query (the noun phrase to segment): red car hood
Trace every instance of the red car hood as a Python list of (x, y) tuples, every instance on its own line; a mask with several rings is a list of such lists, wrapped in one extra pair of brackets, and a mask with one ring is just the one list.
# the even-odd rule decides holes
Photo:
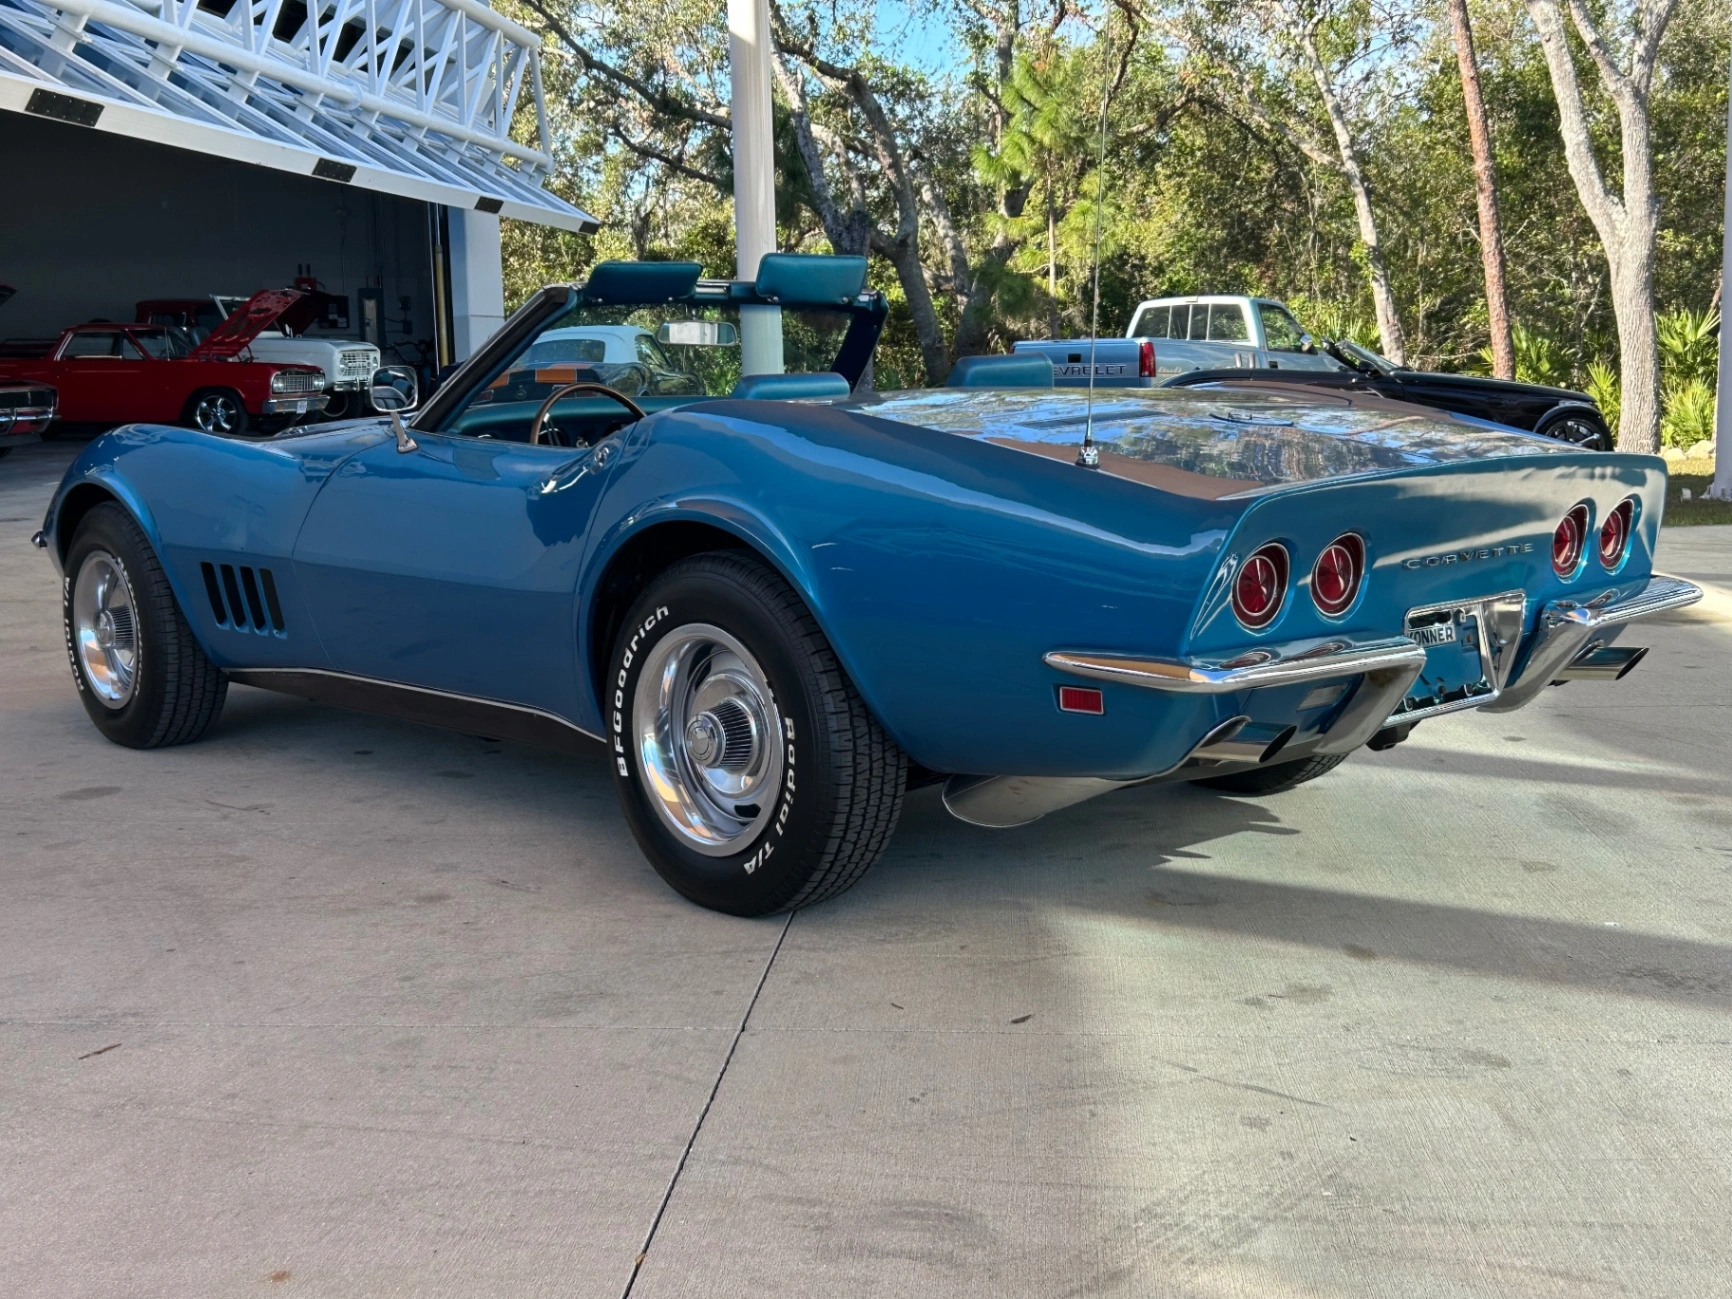
[(235, 358), (262, 332), (278, 321), (285, 313), (305, 296), (299, 290), (263, 290), (249, 299), (212, 331), (210, 335), (191, 352), (188, 359), (203, 360), (223, 360)]

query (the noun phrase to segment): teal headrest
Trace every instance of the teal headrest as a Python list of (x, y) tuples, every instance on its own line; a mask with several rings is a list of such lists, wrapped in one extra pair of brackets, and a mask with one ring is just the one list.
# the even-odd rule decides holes
[(730, 395), (740, 399), (782, 400), (824, 398), (833, 399), (849, 397), (851, 389), (848, 382), (841, 374), (826, 372), (809, 374), (768, 374), (743, 376), (736, 384)]
[(593, 267), (583, 291), (585, 300), (601, 303), (653, 303), (680, 300), (691, 296), (702, 272), (701, 264), (693, 262), (650, 262), (604, 261)]
[(852, 303), (864, 289), (868, 261), (864, 257), (803, 254), (774, 253), (765, 255), (760, 259), (755, 288), (759, 296), (769, 301), (790, 305), (846, 305)]
[(1018, 353), (1009, 355), (969, 356), (959, 358), (954, 365), (947, 380), (947, 386), (973, 388), (1053, 387), (1053, 368), (1050, 359), (1040, 353)]

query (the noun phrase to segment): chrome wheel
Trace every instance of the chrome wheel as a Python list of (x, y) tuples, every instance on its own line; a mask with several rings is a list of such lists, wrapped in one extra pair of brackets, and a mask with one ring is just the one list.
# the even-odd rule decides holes
[(727, 856), (743, 848), (773, 817), (783, 769), (782, 721), (764, 671), (746, 647), (728, 632), (710, 624), (689, 624), (671, 631), (650, 649), (633, 695), (631, 736), (640, 757), (648, 801), (665, 824), (689, 847), (708, 856)]
[(76, 651), (83, 676), (93, 694), (106, 708), (119, 710), (134, 694), (138, 661), (138, 634), (133, 594), (121, 563), (105, 550), (92, 550), (80, 566), (74, 585), (72, 612)]
[(193, 410), (193, 422), (202, 431), (214, 434), (225, 435), (234, 433), (241, 425), (242, 413), (234, 397), (220, 393), (206, 393), (197, 398)]

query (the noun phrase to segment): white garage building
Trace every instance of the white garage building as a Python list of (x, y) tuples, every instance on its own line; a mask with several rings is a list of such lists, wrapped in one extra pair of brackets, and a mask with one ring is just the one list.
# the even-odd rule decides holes
[[(465, 357), (498, 326), (503, 314), (499, 222), (502, 215), (581, 232), (596, 229), (594, 219), (542, 188), (552, 165), (536, 35), (475, 0), (309, 0), (224, 0), (0, 0), (0, 279), (18, 292), (0, 311), (0, 337), (42, 337), (87, 319), (132, 319), (135, 302), (282, 287), (304, 273), (352, 304), (349, 332), (379, 344), (389, 360), (434, 365)], [(522, 108), (533, 112), (536, 144), (519, 144), (509, 133)]]

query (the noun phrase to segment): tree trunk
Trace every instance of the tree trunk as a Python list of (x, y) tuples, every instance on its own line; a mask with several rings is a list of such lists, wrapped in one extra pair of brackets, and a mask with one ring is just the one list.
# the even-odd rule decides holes
[(1406, 365), (1405, 340), (1386, 266), (1381, 251), (1378, 231), (1367, 185), (1346, 113), (1317, 50), (1314, 33), (1306, 28), (1302, 33), (1302, 47), (1336, 139), (1341, 167), (1353, 198), (1360, 240), (1364, 248), (1383, 353), (1397, 365)]
[(1060, 336), (1056, 274), (1056, 213), (1054, 204), (1053, 185), (1049, 167), (1047, 171), (1045, 196), (1047, 235), (1047, 304), (1049, 337), (1055, 340)]
[(1524, 0), (1540, 39), (1554, 92), (1567, 165), (1584, 208), (1595, 227), (1607, 260), (1619, 337), (1620, 385), (1618, 450), (1652, 454), (1659, 449), (1659, 376), (1654, 310), (1654, 278), (1659, 206), (1653, 187), (1648, 101), (1657, 52), (1677, 0), (1642, 0), (1634, 17), (1628, 67), (1620, 68), (1591, 16), (1581, 4), (1571, 3), (1571, 18), (1602, 83), (1619, 112), (1622, 198), (1613, 195), (1603, 177), (1591, 133), (1575, 62), (1557, 0)]
[(1495, 163), (1490, 138), (1489, 123), (1482, 95), (1467, 0), (1449, 0), (1454, 42), (1462, 85), (1475, 173), (1478, 218), (1494, 375), (1502, 380), (1515, 378), (1515, 361), (1505, 279), (1505, 266), (1496, 183)]
[(1631, 221), (1632, 226), (1647, 225), (1647, 230), (1627, 229), (1619, 254), (1611, 262), (1611, 294), (1618, 334), (1620, 381), (1618, 450), (1652, 454), (1659, 450), (1660, 382), (1654, 300), (1655, 222)]

